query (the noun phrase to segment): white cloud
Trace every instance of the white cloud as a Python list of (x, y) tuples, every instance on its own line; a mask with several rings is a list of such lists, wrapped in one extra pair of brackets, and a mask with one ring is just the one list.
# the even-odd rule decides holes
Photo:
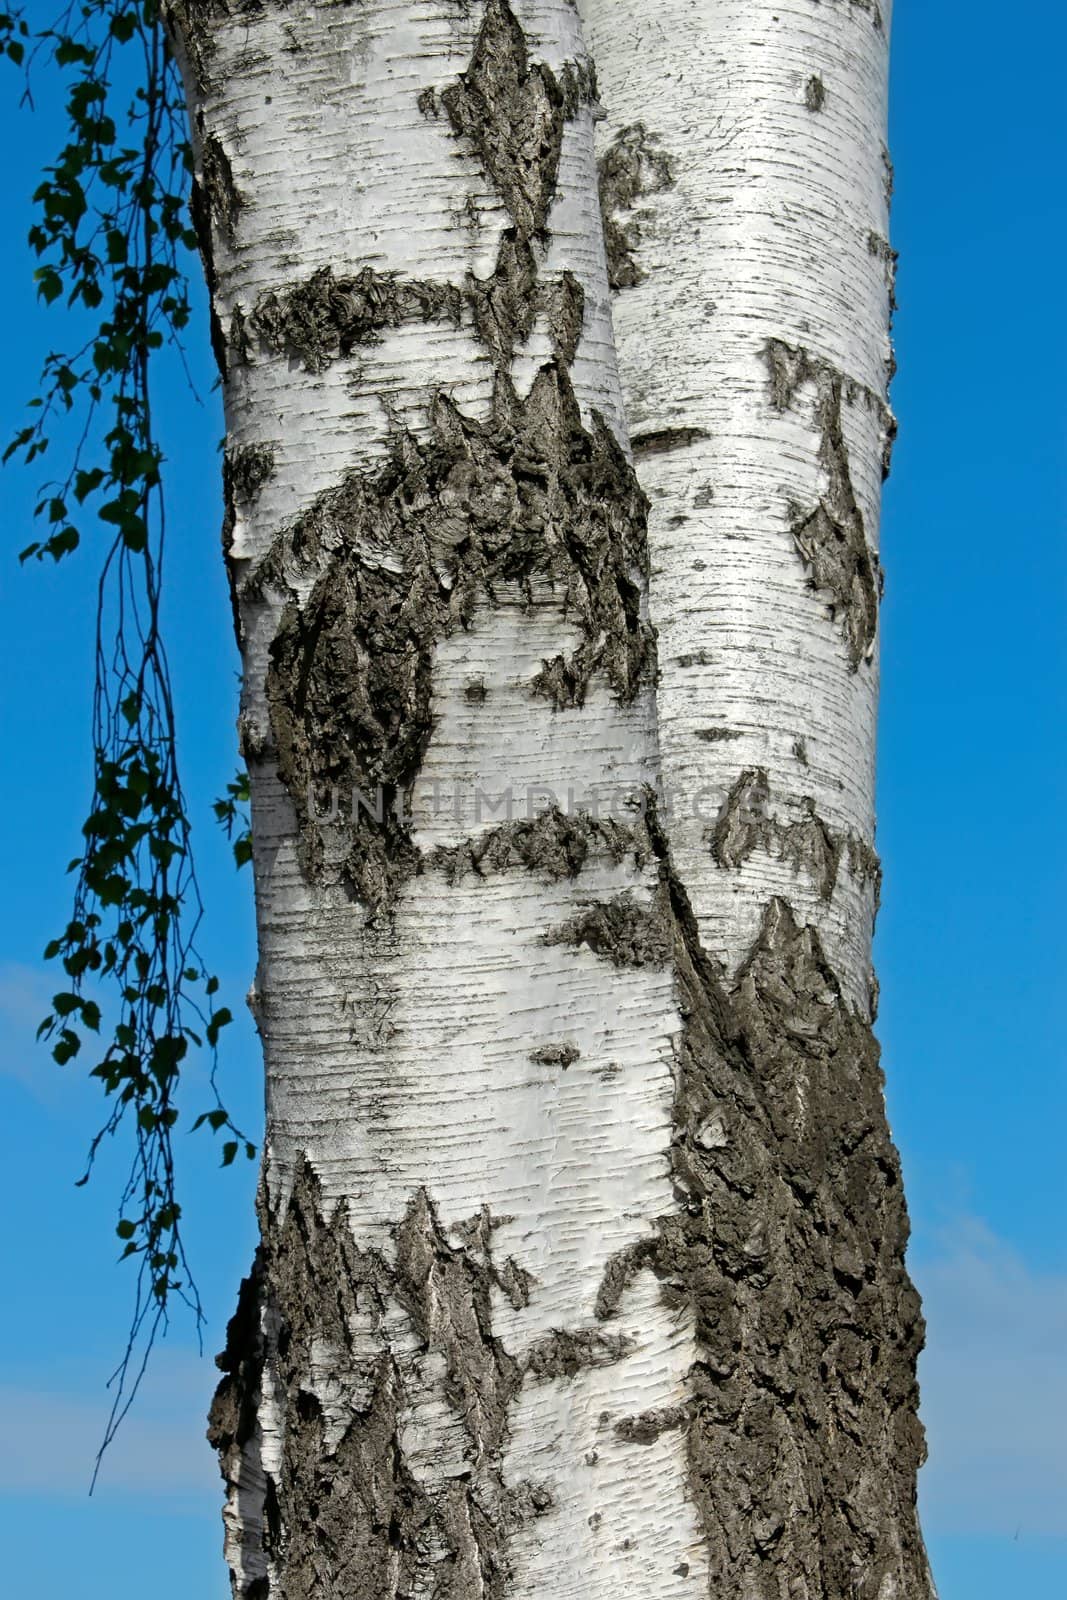
[(936, 1250), (910, 1264), (924, 1301), (928, 1327), (927, 1349), (921, 1361), (922, 1413), (928, 1432), (930, 1460), (922, 1475), (920, 1493), (924, 1525), (930, 1534), (1065, 1535), (1067, 1525), (1067, 1275), (1033, 1270), (1019, 1254), (974, 1219), (962, 1219), (939, 1235)]

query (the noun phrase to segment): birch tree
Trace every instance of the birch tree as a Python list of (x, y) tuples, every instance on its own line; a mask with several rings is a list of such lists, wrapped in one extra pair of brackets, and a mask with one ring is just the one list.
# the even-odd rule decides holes
[(259, 1199), (261, 1243), (231, 1324), (209, 1430), (226, 1479), (226, 1555), (237, 1600), (475, 1599), (910, 1600), (933, 1593), (916, 1519), (918, 1302), (903, 1266), (907, 1219), (883, 1102), (869, 949), (880, 874), (872, 837), (881, 487), (891, 442), (889, 170), (884, 144), (888, 9), (866, 0), (170, 0), (163, 11), (185, 83), (196, 166), (193, 201), (226, 411), (224, 544), (244, 672), (239, 738), (249, 777), (260, 963), (250, 1001), (263, 1043), (268, 1114)]

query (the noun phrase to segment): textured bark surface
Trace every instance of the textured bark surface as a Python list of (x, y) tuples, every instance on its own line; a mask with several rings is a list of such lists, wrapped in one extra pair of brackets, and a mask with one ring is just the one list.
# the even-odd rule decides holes
[(915, 1471), (924, 1454), (914, 1367), (924, 1334), (919, 1302), (902, 1264), (908, 1232), (898, 1160), (886, 1127), (878, 1052), (869, 1028), (847, 1005), (815, 931), (799, 926), (785, 900), (768, 903), (757, 940), (732, 983), (704, 953), (688, 896), (664, 862), (664, 877), (685, 1017), (672, 1149), (676, 1188), (684, 1200), (684, 1215), (664, 1222), (658, 1249), (646, 1259), (667, 1293), (694, 1306), (699, 1356), (690, 1375), (688, 1446), (691, 1484), (706, 1532), (712, 1596), (861, 1596), (876, 1600), (924, 1592), (927, 1562), (914, 1511)]
[[(912, 1600), (926, 1583), (914, 1507), (919, 1306), (901, 1265), (907, 1226), (872, 1034), (868, 938), (877, 889), (870, 791), (878, 589), (876, 472), (891, 431), (883, 377), (865, 342), (888, 298), (884, 207), (863, 218), (864, 336), (844, 350), (737, 276), (747, 310), (717, 411), (707, 308), (736, 267), (703, 214), (693, 175), (751, 192), (750, 129), (725, 109), (694, 132), (685, 72), (746, 75), (734, 0), (664, 5), (638, 82), (625, 66), (650, 10), (627, 1), (586, 7), (607, 68), (600, 195), (595, 180), (596, 81), (573, 0), (362, 0), (357, 4), (179, 0), (168, 9), (184, 58), (198, 161), (196, 202), (227, 414), (225, 542), (245, 671), (240, 733), (252, 783), (260, 961), (253, 1002), (268, 1073), (260, 1248), (231, 1326), (210, 1427), (227, 1483), (226, 1548), (236, 1600), (683, 1600)], [(846, 41), (884, 25), (870, 4), (790, 0), (772, 19), (809, 25), (794, 96), (805, 125), (828, 124), (846, 72), (877, 82), (876, 51)], [(652, 578), (666, 716), (658, 749), (645, 500), (631, 458), (652, 492)], [(632, 454), (614, 362), (609, 284), (620, 296)], [(621, 308), (640, 297), (661, 357), (651, 363)], [(687, 49), (673, 110), (644, 87)], [(749, 3), (744, 28), (772, 40), (771, 18)], [(767, 622), (788, 619), (785, 667)], [(730, 455), (739, 438), (762, 441), (756, 461)]]

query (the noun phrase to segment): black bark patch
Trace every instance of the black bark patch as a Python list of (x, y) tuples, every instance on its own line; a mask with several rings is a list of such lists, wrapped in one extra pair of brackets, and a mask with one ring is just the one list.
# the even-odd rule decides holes
[[(501, 1600), (511, 1575), (504, 1546), (517, 1524), (552, 1508), (552, 1492), (543, 1484), (504, 1485), (500, 1465), (510, 1406), (524, 1373), (491, 1331), (491, 1293), (496, 1285), (518, 1306), (529, 1300), (529, 1278), (509, 1260), (499, 1268), (492, 1257), (493, 1220), (485, 1211), (461, 1228), (462, 1245), (448, 1243), (429, 1197), (419, 1190), (396, 1230), (395, 1261), (356, 1247), (343, 1202), (327, 1220), (321, 1190), (308, 1164), (301, 1160), (285, 1215), (265, 1220), (263, 1242), (231, 1323), (209, 1429), (239, 1522), (243, 1581), (233, 1574), (235, 1600), (330, 1600), (334, 1597), (431, 1594), (452, 1600)], [(385, 1321), (404, 1309), (417, 1341), (442, 1362), (444, 1395), (470, 1441), (469, 1471), (429, 1489), (418, 1481), (404, 1455), (403, 1426), (413, 1372), (393, 1351)], [(268, 1372), (273, 1406), (283, 1431), (281, 1475), (275, 1479), (262, 1470), (258, 1415)], [(323, 1352), (329, 1352), (328, 1402), (318, 1393)], [(607, 1348), (617, 1341), (597, 1329), (591, 1337)]]
[(875, 907), (880, 905), (883, 876), (881, 860), (874, 846), (866, 840), (855, 834), (850, 834), (846, 842), (846, 853), (850, 871), (858, 881), (871, 884), (875, 892)]
[(737, 868), (763, 843), (768, 826), (766, 807), (770, 795), (768, 775), (762, 767), (744, 770), (734, 784), (721, 809), (712, 836), (712, 855), (721, 866)]
[(356, 347), (376, 342), (383, 331), (408, 321), (460, 323), (463, 298), (459, 289), (447, 283), (414, 280), (365, 267), (356, 274), (336, 276), (330, 266), (324, 266), (304, 282), (277, 293), (272, 291), (259, 298), (248, 321), (251, 329), (268, 349), (301, 360), (308, 372), (321, 373), (337, 358), (350, 355)]
[(818, 813), (813, 797), (803, 796), (800, 802), (801, 814), (786, 821), (768, 814), (771, 793), (768, 775), (764, 768), (748, 768), (740, 774), (723, 803), (711, 837), (711, 853), (719, 865), (733, 870), (742, 866), (759, 848), (791, 863), (794, 872), (807, 871), (825, 901), (832, 899), (842, 859), (847, 859), (851, 871), (858, 881), (880, 883), (881, 868), (874, 847), (853, 832), (840, 833), (833, 831)]
[(479, 1218), (478, 1250), (468, 1247), (457, 1251), (447, 1243), (427, 1193), (419, 1190), (397, 1232), (396, 1279), (395, 1291), (424, 1347), (443, 1355), (445, 1366), (444, 1392), (452, 1408), (462, 1417), (476, 1453), (499, 1454), (506, 1435), (508, 1409), (522, 1380), (519, 1366), (492, 1334), (491, 1290), (497, 1279), (491, 1265), (489, 1218)]
[(231, 554), (239, 504), (247, 506), (254, 502), (263, 486), (273, 474), (275, 466), (274, 450), (270, 445), (258, 445), (225, 452), (223, 458), (223, 493), (224, 509), (221, 537), (223, 557), (230, 580), (229, 589), (235, 636), (239, 649), (243, 648), (244, 634), (238, 598), (239, 588), (238, 563)]
[(561, 1044), (543, 1045), (532, 1051), (529, 1058), (534, 1064), (548, 1066), (559, 1067), (563, 1070), (567, 1070), (581, 1058), (581, 1051), (576, 1045), (568, 1041)]
[(868, 235), (868, 251), (871, 256), (881, 262), (884, 271), (891, 315), (897, 311), (898, 307), (896, 292), (896, 284), (899, 255), (885, 236), (871, 229)]
[(647, 834), (609, 819), (598, 819), (582, 813), (567, 815), (554, 805), (532, 818), (504, 824), (454, 847), (441, 847), (434, 852), (429, 864), (443, 873), (447, 882), (454, 885), (469, 873), (484, 876), (516, 868), (540, 874), (552, 880), (578, 877), (591, 860), (606, 860), (617, 865), (630, 858), (639, 868), (651, 857)]
[(209, 85), (209, 66), (215, 49), (210, 24), (218, 0), (163, 0), (162, 13), (168, 34), (172, 41), (176, 41), (198, 91), (203, 93)]
[[(375, 474), (352, 473), (281, 536), (245, 585), (245, 604), (268, 591), (288, 599), (270, 653), (267, 690), (279, 769), (300, 820), (302, 867), (311, 879), (327, 871), (317, 806), (336, 807), (349, 834), (339, 878), (372, 909), (386, 905), (417, 862), (403, 813), (432, 731), (432, 662), (437, 641), (472, 623), (480, 604), (553, 605), (580, 627), (585, 639), (571, 657), (558, 659), (578, 697), (598, 671), (623, 703), (631, 701), (653, 670), (653, 637), (642, 611), (645, 500), (613, 435), (600, 418), (586, 431), (567, 373), (551, 363), (541, 370), (525, 400), (507, 398), (487, 425), (466, 418), (442, 395), (432, 405), (430, 440), (397, 439), (390, 462)], [(386, 815), (378, 823), (357, 800), (383, 793)], [(301, 603), (298, 582), (312, 589)]]
[(675, 182), (673, 159), (661, 147), (660, 137), (649, 132), (644, 123), (639, 122), (620, 129), (598, 163), (600, 202), (608, 266), (609, 287), (615, 291), (638, 285), (647, 275), (638, 262), (638, 252), (642, 243), (641, 214), (635, 210), (642, 199), (671, 189)]
[(698, 427), (672, 427), (635, 435), (631, 440), (632, 452), (635, 460), (670, 453), (711, 437), (707, 431)]
[(245, 446), (228, 454), (229, 473), (235, 494), (248, 503), (254, 501), (262, 488), (275, 473), (275, 452), (270, 444)]
[(494, 273), (487, 279), (481, 280), (472, 275), (467, 280), (466, 293), (472, 309), (474, 326), (480, 340), (490, 353), (498, 373), (504, 374), (509, 367), (515, 345), (529, 339), (537, 315), (539, 296), (537, 265), (530, 242), (511, 228), (503, 236)]
[[(819, 436), (819, 456), (827, 486), (814, 510), (791, 504), (789, 509), (791, 533), (797, 550), (810, 574), (812, 587), (830, 595), (831, 618), (839, 619), (847, 642), (850, 669), (855, 672), (873, 653), (877, 628), (880, 591), (878, 557), (869, 549), (863, 517), (854, 490), (841, 420), (846, 381), (826, 363), (811, 357), (804, 348), (793, 348), (779, 340), (771, 340), (766, 351), (773, 405), (780, 411), (790, 407), (802, 383), (813, 382), (816, 388), (815, 421)], [(854, 386), (857, 394), (872, 399), (869, 392)]]
[(669, 961), (671, 948), (669, 928), (664, 919), (662, 906), (656, 901), (649, 903), (640, 901), (627, 891), (607, 901), (592, 902), (564, 924), (547, 932), (542, 941), (550, 945), (584, 946), (598, 956), (611, 961), (616, 967), (664, 966)]
[(800, 926), (784, 901), (771, 901), (750, 955), (732, 984), (702, 949), (693, 910), (671, 866), (667, 842), (653, 808), (647, 814), (670, 908), (684, 1028), (679, 1047), (671, 1163), (681, 1211), (659, 1221), (656, 1236), (611, 1259), (595, 1307), (603, 1321), (616, 1315), (629, 1282), (651, 1269), (668, 1304), (692, 1309), (699, 1356), (689, 1375), (686, 1430), (690, 1489), (705, 1531), (713, 1592), (778, 1600), (781, 1595), (854, 1595), (876, 1600), (888, 1576), (899, 1594), (930, 1599), (928, 1571), (915, 1513), (915, 1474), (925, 1455), (914, 1370), (924, 1332), (919, 1303), (902, 1264), (908, 1229), (897, 1158), (886, 1123), (878, 1049), (869, 1028), (849, 1009), (813, 930)]
[(627, 1336), (607, 1334), (600, 1328), (583, 1330), (556, 1330), (536, 1342), (527, 1353), (524, 1364), (525, 1370), (534, 1381), (574, 1378), (582, 1371), (616, 1364), (634, 1348), (634, 1341)]
[(235, 182), (231, 164), (223, 145), (216, 136), (209, 134), (203, 140), (201, 154), (202, 181), (213, 221), (230, 245), (234, 242), (236, 225), (243, 203)]
[(553, 345), (558, 358), (568, 367), (573, 364), (584, 327), (585, 293), (582, 284), (570, 271), (563, 271), (558, 289), (547, 289), (549, 321)]
[(650, 1236), (631, 1245), (609, 1258), (599, 1286), (594, 1309), (597, 1317), (602, 1320), (607, 1320), (617, 1314), (626, 1288), (642, 1271), (655, 1267), (659, 1255), (660, 1243), (658, 1236)]
[(191, 186), (189, 205), (190, 219), (196, 236), (201, 257), (209, 300), (209, 328), (210, 340), (220, 378), (225, 381), (228, 373), (229, 357), (228, 341), (216, 308), (217, 272), (214, 255), (214, 243), (210, 201), (204, 183), (194, 174)]
[(826, 88), (820, 75), (813, 75), (807, 81), (805, 88), (805, 103), (809, 111), (816, 113), (823, 109), (826, 99)]
[(690, 1413), (687, 1404), (655, 1409), (620, 1419), (615, 1425), (615, 1433), (626, 1442), (647, 1445), (651, 1444), (663, 1434), (685, 1426), (689, 1420)]
[(544, 231), (556, 187), (566, 110), (564, 91), (547, 64), (531, 65), (524, 30), (505, 0), (489, 0), (470, 66), (457, 82), (442, 91), (439, 98), (456, 133), (468, 140), (478, 155), (482, 167), (504, 201), (521, 237), (528, 240)]

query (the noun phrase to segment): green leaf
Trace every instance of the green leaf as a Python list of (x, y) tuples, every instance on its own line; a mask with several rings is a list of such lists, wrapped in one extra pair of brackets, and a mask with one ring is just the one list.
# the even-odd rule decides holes
[(57, 271), (51, 265), (36, 269), (34, 276), (38, 289), (38, 295), (50, 304), (56, 300), (62, 292), (62, 281)]
[(55, 59), (58, 65), (67, 65), (76, 63), (88, 65), (92, 65), (95, 59), (95, 52), (88, 47), (80, 44), (68, 36), (64, 36), (60, 41), (55, 50)]
[(60, 1065), (64, 1065), (79, 1053), (81, 1042), (78, 1036), (68, 1029), (63, 1029), (57, 1042), (52, 1051), (53, 1059)]
[(216, 1045), (221, 1028), (232, 1022), (232, 1014), (228, 1007), (222, 1007), (211, 1015), (205, 1028), (205, 1034), (208, 1041), (212, 1046)]
[(136, 30), (136, 11), (131, 9), (127, 11), (120, 11), (113, 15), (110, 22), (110, 33), (121, 43), (128, 42)]
[(98, 467), (90, 470), (79, 470), (75, 472), (74, 487), (74, 494), (77, 501), (82, 504), (89, 494), (95, 491), (104, 480), (104, 471)]

